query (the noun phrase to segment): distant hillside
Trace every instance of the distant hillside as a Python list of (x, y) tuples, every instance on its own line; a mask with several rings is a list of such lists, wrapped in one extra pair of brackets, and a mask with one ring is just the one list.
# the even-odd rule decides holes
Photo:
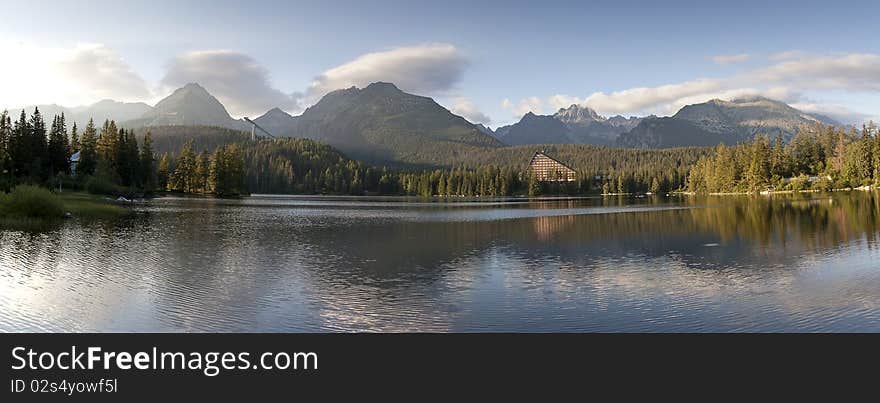
[(436, 156), (465, 152), (472, 147), (500, 147), (501, 143), (463, 118), (453, 114), (430, 98), (405, 93), (391, 83), (372, 83), (363, 89), (351, 88), (330, 92), (299, 116), (287, 118), (276, 113), (261, 117), (256, 121), (261, 125), (266, 121), (281, 136), (302, 137), (323, 141), (341, 150), (353, 158), (379, 163), (417, 163), (432, 159)]
[(246, 129), (247, 125), (243, 122), (232, 118), (222, 104), (202, 87), (194, 82), (175, 90), (172, 94), (158, 102), (152, 109), (143, 114), (140, 118), (121, 122), (124, 127), (170, 126), (174, 125), (187, 126), (216, 126), (237, 129)]
[(687, 146), (712, 146), (723, 143), (730, 145), (753, 139), (756, 134), (766, 134), (772, 137), (781, 136), (787, 142), (801, 126), (819, 124), (840, 126), (840, 123), (823, 116), (807, 114), (781, 102), (762, 97), (746, 97), (730, 101), (716, 100), (685, 106), (672, 117), (645, 119), (636, 127), (618, 139), (617, 145), (625, 147), (656, 148)]
[[(39, 108), (41, 114), (51, 119), (52, 116), (64, 114), (69, 129), (75, 121), (80, 129), (84, 127), (90, 119), (94, 119), (97, 125), (99, 125), (106, 120), (122, 121), (137, 118), (153, 108), (143, 102), (133, 103), (128, 103), (109, 100), (103, 100), (91, 105), (70, 108), (54, 104), (48, 105), (37, 105), (24, 108), (27, 114), (32, 114), (35, 108)], [(21, 109), (8, 110), (11, 116), (16, 117), (20, 115)]]
[(155, 153), (160, 154), (167, 152), (175, 153), (182, 149), (183, 144), (193, 139), (195, 152), (207, 151), (211, 152), (219, 146), (236, 143), (250, 142), (250, 133), (237, 130), (212, 126), (157, 126), (134, 129), (140, 142), (146, 133), (150, 132), (153, 143), (152, 147)]
[(295, 129), (295, 118), (291, 115), (278, 108), (274, 108), (254, 120), (255, 122), (275, 136), (291, 137), (291, 131)]
[(141, 117), (153, 109), (152, 107), (143, 102), (131, 103), (120, 102), (107, 99), (109, 100), (103, 100), (84, 108), (75, 108), (74, 111), (78, 122), (85, 122), (90, 118), (94, 118), (95, 122), (102, 122), (105, 120), (114, 120), (120, 122)]
[(669, 117), (645, 119), (631, 131), (620, 136), (617, 141), (618, 146), (630, 148), (664, 148), (694, 146), (714, 146), (723, 142), (727, 144), (735, 144), (746, 139), (740, 134), (734, 135), (716, 132), (707, 131), (691, 121)]
[(621, 116), (616, 116), (610, 119), (601, 116), (589, 107), (572, 105), (568, 108), (562, 108), (553, 115), (536, 115), (530, 112), (525, 115), (519, 122), (513, 125), (502, 127), (495, 131), (495, 136), (508, 145), (543, 144), (581, 144), (610, 145), (614, 144), (618, 136), (638, 124), (639, 118), (625, 118)]

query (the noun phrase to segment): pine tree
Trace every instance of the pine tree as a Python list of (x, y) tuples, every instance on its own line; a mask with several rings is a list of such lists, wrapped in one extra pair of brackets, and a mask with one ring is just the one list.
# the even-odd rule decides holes
[(171, 158), (167, 152), (161, 156), (157, 170), (156, 179), (157, 188), (162, 191), (170, 190), (169, 185), (170, 176), (172, 172), (171, 163)]
[(771, 177), (774, 177), (774, 182), (777, 182), (784, 178), (791, 176), (790, 169), (791, 164), (788, 158), (788, 155), (785, 150), (781, 136), (780, 136), (775, 139), (773, 148), (771, 152), (771, 162), (770, 167)]
[(169, 186), (170, 190), (187, 193), (192, 192), (194, 188), (195, 184), (196, 156), (194, 150), (194, 144), (192, 140), (188, 140), (185, 144), (177, 161), (175, 170), (171, 176)]
[(45, 170), (47, 145), (46, 140), (46, 127), (39, 109), (35, 108), (34, 112), (29, 120), (23, 110), (20, 119), (16, 123), (13, 132), (13, 172), (18, 176), (44, 180), (47, 175)]
[(140, 157), (138, 144), (134, 132), (129, 130), (119, 129), (117, 133), (115, 163), (117, 175), (120, 179), (122, 186), (136, 188), (140, 186), (141, 173), (140, 168)]
[(112, 170), (117, 170), (117, 160), (119, 144), (119, 131), (114, 121), (109, 120), (105, 120), (97, 139), (97, 152), (98, 160), (104, 160)]
[(11, 171), (10, 141), (12, 134), (12, 130), (10, 118), (7, 111), (5, 109), (0, 115), (0, 174), (6, 175)]
[(77, 166), (77, 175), (82, 176), (93, 175), (96, 169), (98, 156), (97, 151), (97, 131), (92, 119), (90, 119), (82, 135), (80, 154), (80, 160)]
[[(155, 159), (152, 148), (152, 137), (149, 131), (145, 134), (140, 151), (140, 162), (139, 166), (140, 170), (140, 182), (145, 193), (150, 194), (155, 191), (157, 184), (157, 175), (155, 167)], [(167, 179), (167, 166), (166, 168), (166, 181)]]
[(528, 175), (528, 192), (529, 196), (537, 196), (541, 195), (542, 191), (542, 187), (541, 182), (537, 178), (534, 173), (530, 171)]
[(749, 165), (746, 174), (746, 186), (748, 192), (756, 192), (762, 190), (769, 182), (770, 174), (769, 147), (767, 137), (759, 136), (751, 143), (751, 149), (747, 150), (750, 155)]
[(657, 177), (652, 178), (652, 183), (650, 188), (650, 192), (653, 194), (659, 194), (661, 191), (661, 186), (660, 182)]
[(874, 139), (873, 146), (873, 173), (874, 185), (880, 187), (880, 130), (871, 122), (872, 131)]
[(65, 174), (69, 173), (70, 164), (69, 159), (69, 145), (67, 141), (67, 134), (64, 115), (63, 114), (54, 118), (51, 126), (47, 149), (47, 154), (48, 171), (49, 175), (53, 176), (57, 174)]
[(75, 121), (72, 126), (70, 135), (68, 143), (69, 147), (68, 153), (71, 155), (79, 151), (81, 147), (77, 125)]
[(220, 196), (233, 196), (243, 194), (242, 186), (244, 173), (243, 164), (243, 155), (239, 146), (235, 144), (226, 146), (218, 147), (210, 158), (209, 171), (209, 186), (213, 194)]
[(210, 176), (210, 159), (207, 152), (203, 151), (198, 156), (196, 160), (196, 166), (194, 174), (194, 185), (192, 191), (195, 192), (201, 192), (206, 193), (211, 191), (209, 182)]

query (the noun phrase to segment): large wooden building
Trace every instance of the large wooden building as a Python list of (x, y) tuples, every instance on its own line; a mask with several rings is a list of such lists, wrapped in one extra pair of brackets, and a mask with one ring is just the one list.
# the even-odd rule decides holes
[(529, 172), (535, 175), (536, 179), (543, 182), (566, 182), (575, 181), (577, 175), (576, 171), (563, 163), (548, 156), (542, 151), (538, 151), (533, 156), (529, 164)]

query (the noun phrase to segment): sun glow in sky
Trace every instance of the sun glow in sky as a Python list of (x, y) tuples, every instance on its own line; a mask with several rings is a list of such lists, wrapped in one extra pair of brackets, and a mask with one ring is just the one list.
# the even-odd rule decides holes
[(656, 2), (600, 1), (498, 2), (355, 1), (172, 2), (56, 1), (24, 2), (0, 1), (0, 108), (15, 108), (37, 104), (85, 105), (105, 98), (153, 103), (187, 82), (199, 82), (225, 104), (234, 116), (256, 116), (275, 106), (296, 114), (330, 90), (378, 81), (393, 82), (406, 91), (433, 97), (454, 112), (474, 121), (496, 126), (515, 121), (526, 112), (549, 113), (573, 103), (585, 104), (605, 115), (670, 115), (688, 103), (758, 94), (785, 101), (808, 112), (820, 112), (852, 124), (880, 117), (880, 10), (879, 2), (737, 2), (729, 4), (684, 1)]

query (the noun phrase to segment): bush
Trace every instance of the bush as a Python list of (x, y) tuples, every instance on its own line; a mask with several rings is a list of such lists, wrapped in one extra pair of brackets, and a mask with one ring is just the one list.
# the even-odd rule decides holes
[(30, 185), (19, 185), (14, 188), (11, 193), (4, 195), (0, 198), (0, 215), (8, 217), (49, 218), (61, 218), (63, 214), (63, 203), (53, 194), (48, 189)]
[(830, 192), (833, 188), (833, 182), (825, 175), (821, 175), (819, 180), (814, 183), (812, 187), (813, 189), (825, 192)]
[(802, 191), (808, 188), (809, 182), (809, 178), (805, 175), (801, 175), (791, 179), (790, 186), (791, 190), (796, 191)]
[(85, 188), (89, 193), (101, 195), (115, 195), (119, 193), (119, 187), (110, 180), (106, 178), (98, 176), (95, 176), (88, 179), (85, 184)]

